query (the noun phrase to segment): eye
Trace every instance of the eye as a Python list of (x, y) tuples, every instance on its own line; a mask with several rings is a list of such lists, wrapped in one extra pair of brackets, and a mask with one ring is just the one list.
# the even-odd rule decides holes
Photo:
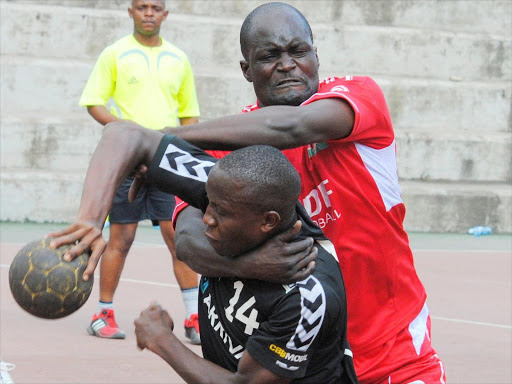
[(302, 47), (296, 47), (291, 50), (291, 54), (296, 57), (301, 57), (306, 56), (309, 52), (309, 50)]

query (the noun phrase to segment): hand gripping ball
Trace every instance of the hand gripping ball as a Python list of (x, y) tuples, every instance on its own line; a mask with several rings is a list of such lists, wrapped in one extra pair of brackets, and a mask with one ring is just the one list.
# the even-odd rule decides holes
[(29, 243), (20, 250), (13, 260), (9, 270), (9, 282), (11, 291), (17, 303), (25, 310), (35, 316), (48, 319), (55, 319), (67, 316), (79, 309), (87, 300), (91, 292), (93, 284), (93, 275), (86, 281), (82, 280), (82, 275), (87, 265), (89, 254), (83, 254), (68, 262), (63, 260), (64, 253), (72, 247), (67, 245), (54, 249), (49, 248), (50, 239), (43, 239)]

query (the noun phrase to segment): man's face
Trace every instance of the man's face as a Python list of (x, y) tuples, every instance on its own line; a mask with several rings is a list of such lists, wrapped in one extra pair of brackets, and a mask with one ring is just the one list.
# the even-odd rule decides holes
[(128, 9), (129, 15), (134, 21), (135, 30), (142, 35), (147, 36), (151, 36), (159, 34), (161, 23), (166, 19), (168, 12), (165, 8), (162, 0), (136, 0), (132, 3), (133, 7)]
[(254, 89), (261, 106), (280, 105), (299, 105), (315, 93), (318, 88), (318, 72), (319, 64), (316, 49), (313, 45), (308, 31), (304, 26), (294, 15), (281, 13), (267, 16), (263, 22), (261, 17), (254, 21), (248, 41), (248, 57), (240, 63), (247, 81), (253, 82)]
[(260, 229), (264, 220), (262, 213), (249, 208), (247, 203), (243, 198), (243, 185), (232, 180), (221, 170), (215, 167), (210, 173), (206, 187), (209, 200), (209, 204), (203, 217), (203, 220), (206, 225), (205, 234), (215, 251), (221, 255), (231, 257), (239, 255), (255, 247), (261, 243), (266, 239), (266, 233)]

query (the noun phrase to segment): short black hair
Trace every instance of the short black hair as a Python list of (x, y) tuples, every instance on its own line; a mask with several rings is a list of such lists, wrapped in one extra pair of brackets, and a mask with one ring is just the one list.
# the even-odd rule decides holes
[[(166, 7), (165, 0), (160, 0), (162, 3), (163, 8), (166, 9)], [(134, 5), (137, 0), (131, 0), (131, 6), (134, 7)]]
[(236, 150), (219, 160), (216, 167), (235, 181), (239, 182), (244, 186), (243, 191), (244, 203), (261, 212), (270, 211), (275, 211), (281, 214), (283, 219), (290, 219), (295, 210), (295, 206), (301, 190), (300, 176), (288, 159), (276, 148), (264, 145), (255, 145)]
[(261, 5), (256, 8), (247, 16), (242, 25), (240, 33), (240, 44), (243, 57), (247, 60), (249, 37), (251, 31), (253, 22), (256, 16), (277, 10), (285, 9), (295, 14), (301, 22), (308, 33), (310, 37), (312, 44), (313, 42), (313, 34), (309, 23), (303, 14), (299, 10), (292, 6), (288, 4), (280, 2), (272, 2)]

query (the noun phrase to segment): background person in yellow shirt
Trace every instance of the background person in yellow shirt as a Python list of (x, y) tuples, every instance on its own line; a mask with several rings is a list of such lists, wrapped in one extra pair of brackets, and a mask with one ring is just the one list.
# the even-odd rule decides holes
[[(163, 0), (133, 0), (128, 12), (134, 23), (134, 32), (109, 46), (101, 53), (90, 76), (80, 99), (80, 105), (85, 106), (92, 117), (103, 125), (119, 119), (130, 120), (150, 129), (161, 129), (167, 126), (187, 125), (198, 122), (199, 110), (191, 66), (185, 53), (163, 39), (160, 35), (160, 26), (168, 14)], [(171, 221), (175, 203), (174, 197), (151, 187), (145, 189), (133, 204), (128, 203), (127, 195), (132, 179), (127, 179), (117, 191), (110, 213), (110, 238), (100, 266), (100, 299), (97, 313), (93, 317), (87, 332), (101, 338), (124, 339), (126, 334), (118, 327), (114, 316), (113, 297), (119, 281), (126, 257), (133, 242), (139, 221), (146, 219), (158, 220), (162, 235), (172, 255), (174, 272), (181, 289), (187, 313), (184, 331), (193, 344), (200, 344), (199, 327), (197, 317), (197, 297), (198, 275), (175, 257), (174, 242), (174, 233)], [(109, 99), (112, 104), (109, 111), (106, 106)]]

